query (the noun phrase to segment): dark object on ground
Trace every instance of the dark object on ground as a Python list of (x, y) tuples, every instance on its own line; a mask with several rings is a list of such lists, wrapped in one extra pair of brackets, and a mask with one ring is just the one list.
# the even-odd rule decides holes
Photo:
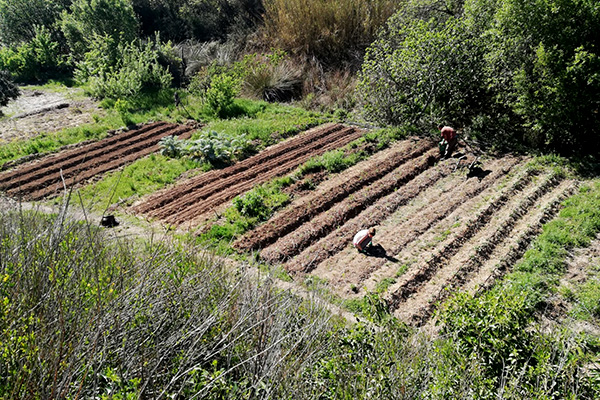
[(392, 256), (389, 256), (386, 251), (381, 244), (376, 244), (378, 245), (373, 245), (367, 246), (367, 248), (362, 252), (365, 254), (369, 256), (380, 258), (384, 258), (392, 262), (399, 262), (397, 261), (399, 260)]
[(473, 177), (477, 177), (480, 181), (492, 172), (491, 170), (483, 170), (481, 166), (483, 165), (477, 160), (474, 160), (468, 167), (469, 171), (467, 174), (467, 179)]
[(103, 216), (100, 223), (101, 226), (110, 228), (118, 226), (120, 223), (115, 219), (114, 215), (105, 215), (107, 216)]

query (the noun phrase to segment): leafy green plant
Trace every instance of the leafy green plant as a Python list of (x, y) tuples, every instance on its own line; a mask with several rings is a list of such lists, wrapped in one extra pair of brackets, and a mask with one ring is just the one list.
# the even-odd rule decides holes
[(184, 153), (184, 147), (185, 141), (179, 139), (175, 136), (166, 136), (159, 141), (159, 146), (161, 150), (161, 154), (167, 157), (173, 158), (177, 158), (181, 157)]
[(124, 124), (127, 126), (131, 125), (132, 123), (130, 111), (129, 111), (131, 106), (127, 100), (118, 99), (115, 103), (114, 108), (116, 110)]
[(195, 161), (200, 162), (207, 162), (212, 164), (219, 163), (229, 163), (239, 155), (246, 149), (248, 142), (244, 135), (236, 135), (236, 136), (214, 131), (208, 131), (201, 134), (197, 139), (186, 142), (183, 154)]
[(234, 99), (239, 92), (239, 80), (231, 75), (223, 73), (212, 77), (210, 85), (206, 90), (204, 95), (204, 99), (209, 110), (215, 115), (224, 118), (228, 116), (231, 111)]

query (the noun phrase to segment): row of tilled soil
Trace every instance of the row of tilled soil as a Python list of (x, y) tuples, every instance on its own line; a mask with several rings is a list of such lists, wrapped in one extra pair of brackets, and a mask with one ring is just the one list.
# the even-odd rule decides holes
[[(418, 264), (405, 274), (391, 291), (389, 302), (393, 309), (398, 308), (400, 303), (412, 296), (426, 284), (437, 271), (441, 269), (453, 259), (472, 239), (481, 246), (486, 241), (476, 236), (492, 221), (494, 217), (505, 209), (509, 212), (521, 212), (535, 204), (535, 200), (556, 184), (557, 180), (553, 178), (545, 180), (538, 186), (534, 186), (534, 190), (526, 192), (524, 204), (513, 205), (514, 208), (508, 208), (509, 200), (520, 199), (522, 191), (531, 180), (529, 175), (526, 175), (512, 187), (507, 188), (496, 198), (490, 202), (471, 219), (462, 224), (461, 229), (446, 240), (438, 251), (430, 250), (424, 256), (428, 256), (424, 262)], [(502, 225), (496, 221), (492, 235), (498, 232), (504, 232), (501, 228), (495, 229)], [(481, 256), (486, 252), (485, 247), (481, 247)], [(489, 242), (488, 246), (493, 245)]]
[(172, 189), (151, 197), (144, 203), (137, 206), (134, 211), (145, 213), (149, 216), (163, 220), (168, 223), (178, 225), (186, 222), (192, 224), (201, 216), (257, 185), (268, 181), (276, 177), (285, 175), (313, 156), (320, 155), (330, 150), (342, 147), (350, 142), (359, 138), (364, 133), (361, 129), (335, 124), (313, 129), (281, 144), (274, 146), (266, 151), (232, 166), (219, 171), (214, 171), (208, 178), (203, 175), (181, 183)]
[[(455, 178), (446, 192), (441, 193), (418, 208), (412, 210), (411, 215), (401, 223), (387, 227), (379, 226), (376, 241), (379, 245), (380, 252), (370, 257), (358, 253), (350, 247), (353, 231), (342, 237), (335, 234), (331, 234), (318, 241), (291, 260), (285, 264), (285, 268), (290, 271), (307, 273), (312, 271), (316, 275), (330, 275), (329, 271), (336, 271), (340, 277), (337, 285), (359, 285), (372, 274), (388, 262), (395, 262), (394, 256), (400, 253), (407, 244), (419, 239), (421, 235), (448, 215), (449, 211), (463, 203), (492, 185), (515, 165), (519, 163), (519, 159), (512, 158), (500, 161), (492, 161), (487, 165), (493, 170), (481, 180), (475, 179), (462, 180), (457, 183)], [(353, 224), (362, 228), (373, 226), (375, 221), (369, 213), (365, 212), (358, 216), (362, 222)], [(392, 202), (396, 204), (404, 203), (392, 197), (381, 199), (380, 208), (386, 208), (385, 204)], [(390, 209), (389, 216), (397, 210)]]
[[(266, 223), (234, 242), (233, 247), (243, 250), (255, 250), (276, 243), (261, 253), (262, 257), (269, 262), (273, 262), (288, 258), (310, 244), (313, 239), (329, 232), (342, 222), (360, 212), (375, 200), (391, 192), (434, 164), (437, 154), (432, 142), (424, 140), (416, 143), (406, 141), (380, 154), (347, 173), (343, 173), (334, 180), (334, 185), (324, 185), (312, 193), (297, 200)], [(354, 203), (340, 210), (336, 206), (346, 199), (351, 199)], [(305, 233), (303, 229), (308, 223), (316, 228)], [(315, 217), (324, 215), (328, 217), (317, 219)]]
[(168, 188), (149, 197), (144, 201), (136, 205), (133, 209), (135, 212), (155, 216), (159, 216), (163, 214), (159, 211), (153, 211), (160, 209), (179, 201), (178, 207), (184, 206), (193, 203), (193, 197), (185, 197), (196, 190), (206, 187), (215, 182), (246, 171), (250, 171), (254, 168), (273, 159), (276, 159), (288, 152), (306, 145), (312, 141), (341, 130), (344, 126), (340, 124), (327, 124), (309, 130), (288, 140), (270, 147), (256, 155), (236, 163), (230, 167), (210, 171), (192, 178), (176, 186)]
[[(493, 270), (482, 271), (483, 264), (492, 259), (495, 263), (508, 257), (509, 250), (507, 246), (503, 246), (505, 242), (510, 243), (514, 246), (517, 242), (512, 238), (521, 238), (523, 234), (531, 241), (534, 236), (534, 232), (538, 233), (543, 223), (556, 214), (562, 201), (573, 193), (577, 185), (570, 181), (560, 183), (556, 180), (552, 182), (548, 181), (531, 193), (530, 197), (523, 198), (506, 213), (481, 234), (462, 247), (459, 253), (449, 259), (441, 261), (438, 265), (438, 271), (428, 280), (427, 284), (401, 302), (395, 304), (396, 314), (402, 319), (412, 324), (419, 326), (427, 322), (438, 305), (458, 290), (463, 289), (464, 285), (472, 281), (484, 279), (495, 274)], [(519, 256), (523, 254), (525, 248), (518, 246), (522, 249)]]
[(0, 190), (5, 191), (10, 197), (18, 197), (28, 200), (38, 200), (56, 194), (65, 186), (70, 187), (95, 176), (120, 167), (159, 150), (158, 143), (164, 137), (173, 135), (185, 140), (190, 137), (195, 128), (187, 125), (179, 125), (163, 122), (157, 122), (135, 129), (131, 129), (98, 141), (51, 155), (31, 163), (23, 164), (16, 168), (0, 174)]

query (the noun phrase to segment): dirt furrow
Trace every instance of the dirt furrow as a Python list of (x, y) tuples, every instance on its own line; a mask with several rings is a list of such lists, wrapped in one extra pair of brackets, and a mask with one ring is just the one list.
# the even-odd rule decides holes
[(296, 154), (290, 154), (286, 155), (285, 162), (281, 163), (281, 160), (275, 160), (274, 165), (264, 169), (259, 175), (253, 173), (249, 175), (243, 174), (239, 176), (232, 177), (223, 188), (219, 182), (220, 189), (216, 191), (212, 189), (210, 195), (204, 199), (197, 197), (194, 192), (191, 195), (195, 201), (190, 202), (190, 206), (176, 211), (163, 220), (169, 223), (178, 224), (192, 221), (199, 218), (205, 213), (243, 193), (249, 190), (256, 185), (264, 183), (273, 178), (284, 175), (291, 171), (310, 158), (316, 155), (320, 155), (330, 150), (342, 147), (352, 141), (360, 137), (363, 132), (352, 129), (347, 131), (345, 130), (340, 131), (339, 137), (333, 138), (330, 136), (319, 141), (301, 151)]
[[(518, 222), (531, 213), (539, 199), (542, 204), (545, 200), (544, 196), (552, 198), (552, 190), (561, 180), (555, 176), (551, 176), (539, 185), (533, 187), (529, 192), (525, 192), (514, 201), (498, 205), (494, 218), (485, 222), (487, 228), (481, 227), (480, 232), (461, 245), (457, 244), (455, 239), (445, 245), (441, 251), (433, 257), (435, 264), (425, 263), (426, 267), (420, 270), (427, 275), (414, 277), (420, 282), (411, 286), (411, 280), (398, 290), (405, 295), (399, 301), (391, 305), (398, 310), (397, 314), (405, 321), (415, 324), (420, 325), (428, 319), (436, 304), (444, 299), (447, 294), (453, 289), (454, 282), (457, 283), (471, 272), (476, 270), (483, 260), (490, 256), (494, 248), (508, 236)], [(515, 198), (517, 193), (513, 193), (509, 196)]]
[[(373, 257), (368, 257), (350, 249), (347, 251), (353, 255), (351, 260), (340, 253), (340, 257), (331, 257), (329, 251), (330, 245), (329, 241), (320, 241), (315, 244), (289, 262), (284, 266), (291, 272), (308, 272), (317, 267), (327, 269), (327, 265), (336, 264), (342, 262), (348, 266), (344, 274), (344, 279), (349, 282), (360, 283), (389, 260), (391, 255), (397, 255), (405, 245), (417, 239), (420, 235), (445, 217), (450, 209), (455, 208), (471, 197), (475, 196), (509, 172), (511, 168), (519, 163), (520, 159), (516, 158), (511, 158), (504, 160), (491, 162), (488, 166), (495, 169), (480, 181), (476, 179), (464, 181), (439, 197), (432, 203), (424, 205), (420, 208), (415, 210), (413, 216), (398, 226), (393, 227), (393, 232), (402, 232), (402, 235), (391, 235), (376, 236), (377, 242), (383, 249), (383, 254)], [(344, 247), (336, 252), (348, 247), (352, 237), (351, 235), (345, 238)]]
[[(448, 260), (461, 250), (462, 246), (466, 243), (486, 224), (491, 220), (497, 210), (501, 207), (506, 204), (510, 197), (519, 190), (514, 190), (510, 189), (490, 203), (465, 225), (454, 237), (451, 241), (419, 267), (414, 269), (408, 273), (403, 275), (401, 280), (390, 288), (386, 298), (391, 309), (394, 310), (398, 308), (400, 304), (422, 287), (441, 266), (448, 262)], [(540, 186), (539, 192), (547, 191), (549, 186), (556, 183), (554, 180), (547, 180), (544, 185)]]
[(440, 150), (432, 149), (417, 158), (401, 165), (394, 171), (368, 186), (361, 189), (353, 195), (331, 207), (326, 207), (324, 212), (277, 241), (274, 245), (261, 253), (262, 257), (269, 262), (277, 262), (292, 257), (324, 236), (333, 231), (336, 227), (344, 225), (349, 220), (355, 217), (375, 202), (394, 191), (398, 187), (407, 183), (432, 166)]
[[(322, 138), (282, 154), (278, 157), (256, 165), (252, 168), (219, 180), (212, 184), (201, 187), (174, 201), (148, 213), (151, 217), (168, 220), (179, 219), (171, 216), (185, 213), (187, 209), (194, 209), (198, 206), (198, 202), (223, 193), (226, 198), (230, 190), (241, 183), (248, 182), (265, 182), (267, 176), (274, 177), (279, 174), (283, 174), (295, 168), (313, 156), (321, 154), (336, 146), (342, 146), (360, 137), (363, 133), (352, 128), (344, 128)], [(192, 211), (193, 216), (198, 216), (197, 211)], [(206, 208), (207, 210), (215, 206), (211, 205)], [(236, 195), (243, 192), (238, 191)]]
[[(95, 176), (118, 168), (159, 150), (158, 140), (155, 138), (145, 142), (143, 147), (134, 147), (135, 150), (125, 149), (120, 153), (119, 157), (111, 157), (107, 162), (99, 163), (95, 162), (91, 164), (89, 168), (87, 164), (82, 165), (80, 170), (74, 174), (65, 176), (65, 183), (68, 187), (73, 186)], [(13, 191), (9, 191), (10, 194), (21, 196), (25, 199), (30, 200), (39, 200), (45, 197), (54, 195), (60, 192), (63, 188), (63, 182), (59, 171), (52, 175), (39, 181), (37, 185), (31, 186), (30, 192), (24, 192), (19, 187)], [(192, 128), (184, 127), (179, 127), (174, 130), (169, 131), (169, 134), (173, 134), (178, 136), (183, 139), (191, 137)]]
[[(61, 180), (61, 172), (66, 181), (73, 181), (73, 184), (79, 182), (92, 176), (87, 172), (100, 166), (102, 170), (108, 170), (113, 168), (105, 169), (106, 165), (118, 166), (122, 165), (125, 158), (129, 161), (134, 160), (143, 156), (149, 154), (148, 149), (152, 149), (152, 152), (158, 151), (158, 142), (166, 133), (188, 137), (190, 136), (190, 129), (186, 127), (178, 127), (174, 126), (174, 129), (162, 128), (158, 131), (152, 131), (140, 138), (136, 137), (134, 141), (119, 142), (119, 148), (113, 148), (111, 153), (103, 153), (97, 157), (88, 157), (87, 153), (85, 157), (81, 157), (80, 162), (74, 162), (64, 163), (62, 169), (60, 166), (48, 168), (41, 171), (36, 171), (35, 175), (26, 183), (8, 190), (9, 195), (16, 196), (23, 196), (29, 199), (38, 199), (39, 196), (30, 197), (30, 193), (38, 191), (43, 188)], [(133, 159), (128, 156), (134, 155)], [(84, 178), (79, 176), (87, 176)]]
[(155, 209), (160, 208), (177, 200), (198, 189), (208, 185), (214, 182), (242, 172), (281, 156), (291, 151), (343, 129), (345, 125), (337, 124), (326, 124), (306, 131), (292, 138), (285, 141), (269, 147), (258, 154), (236, 163), (226, 168), (218, 170), (213, 170), (189, 179), (173, 187), (163, 190), (149, 197), (144, 202), (132, 207), (136, 213), (149, 213)]
[[(386, 158), (377, 157), (378, 162), (366, 162), (340, 176), (336, 179), (337, 185), (323, 187), (296, 202), (286, 209), (276, 215), (269, 221), (243, 237), (234, 243), (234, 247), (245, 250), (262, 248), (275, 242), (280, 238), (294, 230), (317, 215), (328, 210), (334, 205), (350, 196), (359, 196), (355, 193), (372, 184), (400, 165), (420, 156), (434, 145), (428, 141), (421, 141), (415, 146), (405, 142), (385, 152)], [(412, 165), (407, 165), (408, 170), (413, 170)], [(430, 151), (430, 156), (435, 158), (434, 153)], [(268, 261), (274, 261), (270, 257)]]
[(514, 265), (524, 253), (533, 239), (538, 235), (543, 225), (551, 220), (559, 212), (562, 207), (562, 202), (575, 193), (578, 187), (578, 183), (573, 181), (565, 181), (554, 190), (552, 199), (538, 209), (533, 217), (520, 221), (513, 231), (521, 234), (511, 236), (505, 240), (496, 248), (491, 256), (473, 273), (461, 278), (454, 286), (473, 293), (480, 289), (484, 289), (490, 287), (494, 280), (501, 276), (507, 271), (508, 267)]
[(46, 157), (36, 162), (25, 164), (13, 170), (0, 174), (0, 189), (7, 190), (29, 183), (54, 172), (61, 170), (65, 171), (77, 168), (90, 162), (95, 162), (102, 159), (101, 156), (114, 153), (120, 148), (139, 141), (158, 135), (174, 127), (172, 124), (160, 123), (125, 132), (81, 147), (77, 147), (57, 154)]

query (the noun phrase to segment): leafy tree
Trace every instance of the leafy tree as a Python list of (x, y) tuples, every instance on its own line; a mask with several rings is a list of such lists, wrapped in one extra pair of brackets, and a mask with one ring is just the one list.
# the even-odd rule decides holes
[(359, 93), (367, 118), (388, 124), (400, 125), (408, 123), (430, 128), (452, 115), (452, 121), (467, 124), (488, 96), (485, 88), (484, 59), (485, 49), (479, 35), (464, 29), (463, 21), (448, 10), (440, 11), (434, 8), (426, 8), (421, 4), (408, 4), (405, 9), (391, 18), (385, 31), (368, 49), (360, 76)]
[(485, 143), (506, 147), (522, 144), (565, 152), (596, 152), (599, 146), (596, 139), (600, 118), (600, 38), (597, 34), (600, 24), (600, 6), (588, 0), (536, 0), (524, 2), (513, 0), (468, 0), (463, 3), (432, 0), (423, 2), (409, 2), (390, 20), (387, 27), (369, 49), (360, 76), (359, 94), (366, 117), (382, 124), (412, 124), (430, 130), (438, 122), (449, 122)]
[(61, 21), (61, 27), (74, 58), (80, 60), (90, 47), (90, 42), (98, 35), (111, 37), (115, 43), (130, 43), (137, 37), (138, 23), (130, 0), (74, 0), (68, 12), (63, 10)]
[(32, 40), (19, 46), (7, 48), (0, 50), (0, 69), (6, 70), (12, 74), (15, 79), (20, 82), (24, 82), (37, 81), (61, 74), (66, 68), (65, 56), (61, 54), (58, 42), (52, 40), (50, 32), (47, 28), (35, 26), (35, 30), (36, 34)]
[(598, 147), (597, 135), (600, 123), (600, 9), (597, 2), (585, 0), (538, 0), (525, 2), (508, 0), (496, 8), (494, 27), (489, 30), (493, 45), (488, 58), (494, 62), (490, 65), (490, 82), (499, 94), (500, 101), (511, 106), (515, 113), (522, 118), (522, 126), (527, 129), (532, 143), (541, 146), (545, 145), (564, 151), (596, 151)]
[[(5, 71), (0, 71), (0, 107), (6, 106), (11, 99), (16, 99), (19, 94), (19, 90), (12, 80), (9, 73)], [(2, 115), (1, 110), (0, 115)]]
[(0, 0), (0, 43), (6, 45), (18, 45), (31, 41), (36, 35), (36, 26), (46, 28), (52, 33), (53, 39), (57, 39), (57, 29), (55, 25), (60, 16), (60, 13), (67, 7), (71, 0)]

